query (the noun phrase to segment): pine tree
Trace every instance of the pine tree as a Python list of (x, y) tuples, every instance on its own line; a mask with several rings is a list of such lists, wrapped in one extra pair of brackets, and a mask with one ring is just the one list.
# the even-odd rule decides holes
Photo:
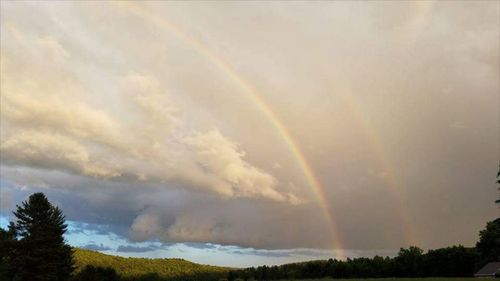
[(71, 247), (65, 243), (63, 235), (66, 231), (67, 226), (61, 210), (51, 204), (43, 193), (35, 193), (29, 197), (29, 199), (21, 204), (14, 213), (16, 220), (13, 226), (18, 239), (11, 262), (15, 272), (15, 276), (14, 280), (25, 281), (63, 281), (68, 280), (74, 268), (73, 264)]
[(11, 266), (11, 258), (15, 255), (13, 255), (16, 243), (15, 236), (16, 236), (14, 226), (12, 222), (11, 222), (7, 230), (0, 228), (0, 281), (5, 281), (13, 279), (13, 269)]

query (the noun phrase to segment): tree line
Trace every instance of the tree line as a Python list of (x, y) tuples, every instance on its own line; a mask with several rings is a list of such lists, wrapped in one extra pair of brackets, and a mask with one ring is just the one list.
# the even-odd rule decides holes
[(231, 271), (228, 275), (228, 280), (271, 280), (294, 279), (335, 278), (376, 278), (399, 277), (469, 277), (473, 275), (477, 267), (478, 253), (475, 248), (466, 248), (462, 246), (453, 246), (453, 247), (431, 250), (424, 254), (422, 249), (415, 247), (400, 250), (395, 258), (376, 256), (372, 258), (358, 258), (343, 260), (331, 259), (281, 265), (282, 266), (261, 266)]

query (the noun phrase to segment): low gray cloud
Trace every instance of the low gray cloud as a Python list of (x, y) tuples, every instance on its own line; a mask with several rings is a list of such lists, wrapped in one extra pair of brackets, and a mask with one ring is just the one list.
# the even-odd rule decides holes
[(118, 252), (130, 253), (130, 252), (134, 253), (138, 253), (154, 251), (154, 250), (161, 249), (161, 247), (157, 246), (151, 246), (153, 245), (145, 246), (137, 246), (125, 245), (121, 245), (115, 250)]
[(220, 247), (220, 245), (209, 243), (199, 243), (185, 242), (183, 244), (191, 248), (202, 249), (215, 249), (219, 247)]
[(107, 251), (111, 250), (111, 248), (103, 245), (103, 244), (98, 245), (96, 244), (88, 244), (81, 247), (81, 248), (89, 250), (98, 251)]
[(230, 252), (234, 254), (247, 255), (257, 256), (276, 257), (289, 257), (292, 255), (291, 254), (287, 252), (283, 252), (265, 251), (252, 250), (250, 251), (235, 250)]

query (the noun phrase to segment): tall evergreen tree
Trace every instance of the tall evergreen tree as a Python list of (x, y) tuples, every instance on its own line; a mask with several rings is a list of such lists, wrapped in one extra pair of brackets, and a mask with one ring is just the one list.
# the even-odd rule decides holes
[(12, 280), (13, 276), (13, 269), (11, 265), (11, 258), (15, 255), (13, 255), (16, 243), (15, 236), (16, 236), (14, 226), (12, 222), (11, 222), (7, 230), (0, 228), (0, 281), (5, 281)]
[(63, 235), (66, 231), (65, 218), (59, 208), (52, 205), (43, 193), (35, 193), (29, 197), (29, 199), (21, 204), (14, 213), (16, 220), (13, 226), (18, 240), (14, 251), (14, 255), (11, 259), (11, 264), (15, 272), (14, 280), (25, 281), (64, 281), (68, 280), (74, 268), (72, 257), (72, 250), (70, 246), (65, 243)]

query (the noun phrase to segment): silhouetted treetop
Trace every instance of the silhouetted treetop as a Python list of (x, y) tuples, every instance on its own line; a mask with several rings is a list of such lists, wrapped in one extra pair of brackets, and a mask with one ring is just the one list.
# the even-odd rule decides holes
[(51, 204), (43, 193), (35, 193), (20, 205), (17, 205), (14, 214), (16, 221), (11, 225), (10, 230), (14, 234), (16, 242), (11, 253), (10, 262), (10, 266), (13, 270), (14, 280), (25, 281), (63, 281), (68, 280), (73, 270), (72, 248), (65, 243), (63, 235), (66, 231), (67, 226), (61, 210)]

